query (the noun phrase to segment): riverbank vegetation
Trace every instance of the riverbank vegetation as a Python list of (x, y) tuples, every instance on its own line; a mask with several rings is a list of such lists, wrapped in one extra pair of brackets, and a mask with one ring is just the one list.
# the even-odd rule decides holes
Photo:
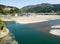
[(0, 31), (3, 30), (3, 29), (5, 26), (4, 22), (2, 20), (0, 16)]

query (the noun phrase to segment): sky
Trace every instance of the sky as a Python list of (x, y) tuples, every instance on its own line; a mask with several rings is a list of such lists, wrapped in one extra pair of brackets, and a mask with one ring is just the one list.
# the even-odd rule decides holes
[(16, 7), (21, 8), (28, 5), (32, 5), (44, 3), (56, 4), (60, 4), (60, 0), (1, 0), (0, 3), (1, 4), (9, 6), (12, 6)]

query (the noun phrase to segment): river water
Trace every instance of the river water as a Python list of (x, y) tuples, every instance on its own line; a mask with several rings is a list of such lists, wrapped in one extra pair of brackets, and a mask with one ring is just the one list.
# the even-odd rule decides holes
[[(6, 24), (6, 25), (10, 32), (12, 38), (11, 40), (15, 41), (15, 44), (60, 44), (60, 37), (49, 34), (46, 34), (46, 33), (41, 32), (28, 27), (22, 24), (19, 24), (19, 23), (6, 22), (5, 24)], [(6, 44), (11, 44), (11, 43), (6, 43)], [(0, 40), (3, 41), (3, 40)], [(9, 37), (9, 36), (8, 36)], [(5, 40), (5, 39), (4, 39)], [(7, 40), (8, 41), (8, 40)], [(13, 43), (12, 43), (13, 44)]]

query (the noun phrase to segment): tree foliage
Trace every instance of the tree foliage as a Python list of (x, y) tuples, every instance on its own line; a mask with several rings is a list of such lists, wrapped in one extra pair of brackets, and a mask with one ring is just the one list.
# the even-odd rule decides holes
[(3, 21), (0, 19), (0, 30), (2, 30), (2, 29), (5, 25)]

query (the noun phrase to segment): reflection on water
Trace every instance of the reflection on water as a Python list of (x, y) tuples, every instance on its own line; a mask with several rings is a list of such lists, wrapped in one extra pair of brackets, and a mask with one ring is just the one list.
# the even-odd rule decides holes
[(14, 36), (13, 36), (10, 34), (6, 36), (5, 37), (0, 39), (0, 44), (17, 44), (19, 43), (15, 40)]

